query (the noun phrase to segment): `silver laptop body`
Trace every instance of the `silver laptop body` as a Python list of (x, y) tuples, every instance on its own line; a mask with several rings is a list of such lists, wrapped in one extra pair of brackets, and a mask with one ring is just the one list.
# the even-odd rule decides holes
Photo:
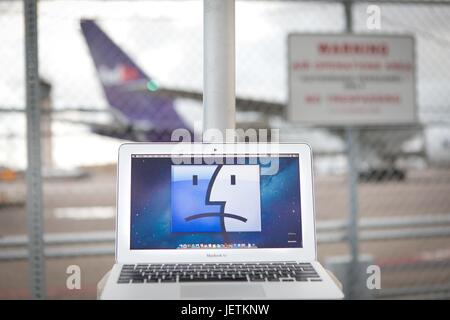
[(119, 152), (117, 188), (116, 260), (100, 297), (104, 299), (342, 299), (344, 294), (317, 260), (314, 215), (312, 160), (310, 147), (305, 144), (167, 144), (138, 143), (121, 145)]

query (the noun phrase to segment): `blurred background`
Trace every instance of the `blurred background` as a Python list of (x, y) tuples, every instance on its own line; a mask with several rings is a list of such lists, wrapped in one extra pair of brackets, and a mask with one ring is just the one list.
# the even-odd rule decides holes
[[(340, 1), (247, 1), (236, 2), (236, 63), (237, 127), (278, 128), (281, 142), (297, 141), (311, 143), (314, 153), (316, 210), (319, 260), (336, 273), (348, 291), (347, 278), (353, 276), (341, 271), (356, 244), (361, 265), (378, 265), (381, 270), (381, 290), (364, 291), (362, 297), (381, 299), (417, 298), (450, 299), (450, 1), (353, 1), (345, 11), (345, 3)], [(202, 59), (203, 20), (202, 1), (85, 1), (39, 0), (37, 10), (40, 90), (43, 206), (43, 223), (45, 234), (45, 289), (47, 297), (57, 299), (96, 298), (96, 284), (114, 263), (115, 189), (117, 148), (124, 141), (166, 140), (166, 132), (158, 131), (149, 136), (145, 116), (153, 117), (124, 100), (113, 106), (101, 83), (137, 77), (136, 70), (114, 69), (97, 72), (93, 59), (113, 59), (126, 54), (151, 80), (136, 88), (136, 93), (148, 95), (159, 89), (172, 88), (167, 93), (177, 115), (186, 123), (201, 121)], [(354, 33), (412, 34), (415, 38), (417, 123), (413, 125), (358, 127), (354, 133), (358, 152), (351, 152), (343, 129), (294, 124), (284, 118), (284, 109), (288, 102), (288, 75), (287, 46), (289, 33), (344, 33), (350, 21)], [(27, 138), (26, 131), (24, 6), (22, 1), (0, 1), (0, 299), (31, 298), (28, 253), (26, 203)], [(81, 290), (70, 290), (66, 287), (67, 269), (71, 264), (81, 267)], [(381, 10), (381, 28), (375, 31), (367, 27), (367, 7), (375, 3)], [(94, 55), (89, 49), (89, 38), (100, 47), (106, 34), (117, 46), (118, 50), (100, 50)], [(358, 239), (350, 235), (347, 228), (351, 210), (359, 216)], [(135, 110), (124, 120), (116, 113), (121, 109)], [(350, 189), (349, 172), (357, 179), (355, 189)], [(364, 268), (352, 271), (365, 278), (369, 276)], [(357, 294), (347, 292), (348, 297), (356, 298)]]

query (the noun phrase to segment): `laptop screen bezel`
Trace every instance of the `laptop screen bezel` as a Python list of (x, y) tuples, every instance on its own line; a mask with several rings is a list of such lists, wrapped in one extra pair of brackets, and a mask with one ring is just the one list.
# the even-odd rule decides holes
[[(125, 143), (120, 146), (117, 170), (117, 201), (116, 224), (116, 263), (186, 262), (190, 263), (201, 262), (230, 262), (249, 261), (253, 262), (262, 261), (312, 261), (316, 259), (316, 251), (313, 186), (312, 163), (312, 155), (310, 146), (306, 144), (259, 144), (255, 143), (235, 144), (145, 143)], [(173, 249), (162, 249), (134, 250), (130, 249), (131, 193), (131, 163), (132, 155), (141, 154), (168, 154), (194, 156), (204, 155), (209, 156), (225, 155), (232, 156), (236, 154), (253, 155), (258, 154), (264, 155), (284, 153), (299, 154), (301, 214), (302, 240), (302, 248), (267, 248), (245, 249), (204, 249), (200, 250), (192, 249), (181, 250)]]

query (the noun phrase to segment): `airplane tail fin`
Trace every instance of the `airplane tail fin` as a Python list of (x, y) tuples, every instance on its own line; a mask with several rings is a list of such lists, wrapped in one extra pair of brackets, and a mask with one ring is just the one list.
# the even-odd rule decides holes
[[(136, 124), (147, 126), (153, 133), (151, 140), (154, 141), (154, 133), (159, 131), (161, 138), (157, 141), (169, 141), (171, 132), (175, 129), (180, 128), (188, 128), (175, 109), (173, 98), (152, 94), (158, 87), (155, 81), (144, 73), (142, 69), (116, 44), (102, 31), (95, 21), (91, 20), (81, 20), (80, 25), (84, 36), (88, 46), (100, 80), (107, 100), (110, 105), (124, 122), (131, 125)], [(134, 87), (142, 88), (143, 86), (148, 88), (148, 91), (138, 90), (133, 90)]]

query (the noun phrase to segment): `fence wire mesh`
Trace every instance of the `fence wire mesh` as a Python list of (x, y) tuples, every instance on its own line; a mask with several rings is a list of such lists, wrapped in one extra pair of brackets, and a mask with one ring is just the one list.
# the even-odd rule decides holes
[[(201, 120), (202, 60), (202, 1), (47, 1), (41, 0), (38, 7), (39, 62), (42, 104), (42, 150), (44, 181), (44, 219), (47, 259), (47, 295), (52, 298), (96, 298), (96, 284), (113, 263), (115, 214), (115, 172), (118, 145), (129, 140), (168, 139), (167, 132), (157, 131), (148, 136), (148, 122), (142, 121), (135, 126), (126, 125), (117, 118), (108, 92), (104, 92), (80, 24), (81, 19), (91, 19), (147, 74), (158, 89), (171, 88), (181, 96), (174, 102), (163, 95), (162, 100), (173, 104), (177, 116), (187, 125)], [(416, 63), (418, 124), (414, 126), (362, 127), (355, 130), (358, 147), (358, 169), (359, 245), (361, 255), (382, 269), (381, 289), (369, 292), (375, 298), (450, 298), (450, 3), (428, 4), (356, 2), (352, 6), (353, 30), (357, 33), (408, 33), (414, 36), (416, 43)], [(282, 115), (288, 99), (287, 66), (287, 35), (294, 32), (341, 33), (345, 30), (345, 12), (341, 2), (285, 1), (236, 1), (236, 59), (237, 123), (240, 127), (279, 128), (281, 142), (301, 141), (311, 143), (314, 153), (316, 211), (319, 260), (334, 269), (336, 257), (349, 255), (346, 224), (349, 214), (347, 147), (343, 129), (303, 126), (287, 122)], [(20, 1), (0, 2), (0, 162), (0, 298), (29, 298), (27, 271), (25, 188), (26, 161), (25, 88), (23, 9)], [(66, 286), (68, 265), (80, 265), (82, 272), (82, 290), (69, 290)], [(381, 30), (371, 30), (367, 28), (368, 5), (377, 5), (381, 11)], [(128, 70), (107, 70), (99, 77), (113, 82), (118, 77), (139, 77)], [(127, 109), (140, 110), (140, 103), (133, 98), (121, 105)], [(116, 59), (114, 51), (104, 48), (98, 59)], [(163, 122), (175, 115), (158, 113), (159, 121)], [(134, 90), (152, 90), (148, 83)]]

